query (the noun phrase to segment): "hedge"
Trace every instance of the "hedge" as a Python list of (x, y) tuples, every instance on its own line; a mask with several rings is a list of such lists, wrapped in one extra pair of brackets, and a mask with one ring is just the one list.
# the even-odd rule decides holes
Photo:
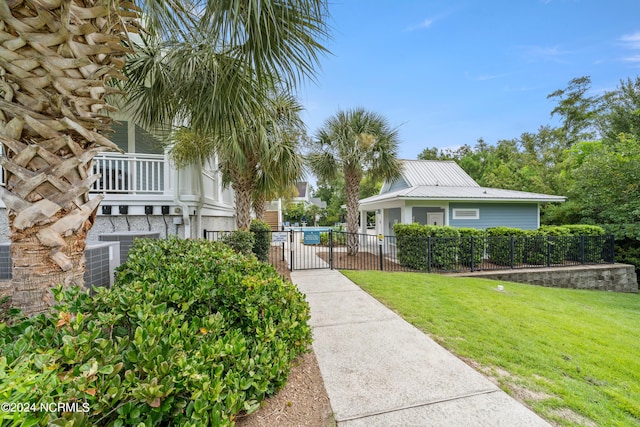
[[(444, 270), (456, 270), (459, 249), (458, 245), (460, 233), (456, 228), (448, 226), (434, 226), (415, 223), (411, 224), (394, 224), (394, 231), (396, 238), (398, 254), (398, 260), (400, 264), (416, 270), (428, 270), (432, 268)], [(429, 260), (429, 237), (438, 237), (431, 242), (431, 256)]]
[(576, 240), (571, 237), (569, 229), (563, 226), (543, 226), (536, 230), (531, 230), (527, 232), (524, 262), (527, 264), (534, 264), (545, 265), (549, 263), (554, 264), (562, 264), (565, 259), (569, 259), (572, 255), (571, 247), (573, 246)]
[[(483, 230), (471, 228), (458, 228), (460, 235), (459, 260), (462, 265), (470, 268), (472, 265), (472, 257), (473, 259), (473, 264), (474, 268), (478, 268), (483, 261), (486, 248), (486, 232)], [(472, 253), (472, 240), (473, 242), (473, 256)]]
[(524, 259), (525, 237), (527, 232), (521, 229), (508, 227), (494, 227), (486, 229), (488, 240), (487, 251), (490, 259), (495, 265), (509, 266), (513, 263), (515, 265), (523, 263)]
[(60, 304), (47, 315), (40, 315), (29, 319), (13, 318), (12, 323), (0, 323), (0, 399), (4, 402), (74, 402), (88, 405), (89, 411), (66, 415), (58, 412), (4, 413), (5, 420), (14, 418), (16, 425), (67, 425), (57, 417), (75, 417), (74, 425), (179, 425), (233, 425), (237, 414), (256, 410), (263, 399), (275, 393), (286, 381), (291, 361), (308, 348), (311, 341), (308, 304), (293, 284), (280, 278), (273, 267), (237, 253), (218, 242), (170, 239), (166, 240), (136, 240), (126, 263), (119, 267), (113, 289), (99, 289), (94, 296), (75, 288), (55, 291)]

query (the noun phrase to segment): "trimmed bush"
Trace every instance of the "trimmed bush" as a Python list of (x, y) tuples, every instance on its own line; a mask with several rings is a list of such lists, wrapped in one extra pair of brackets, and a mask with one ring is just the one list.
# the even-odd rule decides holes
[(308, 349), (311, 340), (308, 303), (292, 284), (281, 279), (273, 267), (237, 253), (218, 242), (170, 239), (166, 240), (136, 240), (126, 263), (119, 267), (113, 289), (100, 288), (94, 296), (72, 289), (55, 292), (60, 305), (53, 309), (50, 316), (40, 315), (30, 319), (15, 319), (13, 326), (0, 323), (0, 397), (5, 402), (76, 402), (88, 411), (65, 415), (53, 412), (13, 413), (23, 425), (63, 425), (60, 416), (76, 417), (74, 425), (178, 425), (232, 425), (237, 414), (257, 409), (261, 400), (272, 394), (286, 382), (291, 360)]
[(271, 227), (265, 222), (254, 219), (251, 223), (250, 230), (254, 236), (254, 243), (252, 249), (252, 251), (260, 261), (267, 262), (269, 259), (269, 252), (271, 244)]
[(579, 241), (576, 240), (570, 249), (568, 259), (581, 261), (584, 255), (584, 263), (591, 263), (600, 262), (603, 258), (603, 250), (605, 243), (605, 230), (600, 226), (580, 224), (562, 226), (567, 229), (572, 236), (586, 236)]
[(524, 251), (526, 231), (521, 229), (508, 227), (493, 227), (486, 230), (488, 238), (487, 249), (490, 260), (497, 265), (510, 266), (513, 261), (514, 265), (522, 264), (524, 259)]
[(255, 239), (254, 234), (249, 231), (239, 230), (234, 230), (227, 234), (222, 237), (221, 241), (230, 247), (238, 253), (247, 255), (253, 253), (253, 248), (255, 243)]
[[(394, 224), (394, 230), (398, 252), (398, 260), (400, 264), (416, 270), (427, 270), (431, 269), (452, 270), (457, 269), (458, 247), (460, 234), (457, 228), (446, 226), (433, 226), (414, 223), (412, 224)], [(429, 260), (429, 237), (438, 238), (431, 240), (431, 256)]]
[(532, 264), (545, 265), (549, 263), (554, 264), (562, 264), (565, 259), (569, 254), (571, 246), (576, 240), (571, 237), (569, 231), (566, 227), (558, 226), (543, 226), (536, 230), (528, 230), (525, 247), (524, 262), (527, 264)]
[[(484, 257), (486, 246), (486, 232), (483, 230), (472, 228), (457, 228), (458, 232), (460, 233), (459, 260), (462, 265), (470, 268), (472, 265), (472, 258), (474, 267), (477, 268), (481, 265)], [(473, 239), (473, 255), (472, 252), (472, 237)]]

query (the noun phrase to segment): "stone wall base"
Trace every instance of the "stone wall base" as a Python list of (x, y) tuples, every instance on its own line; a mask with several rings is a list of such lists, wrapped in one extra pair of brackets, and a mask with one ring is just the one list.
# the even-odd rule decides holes
[(638, 293), (638, 282), (634, 266), (623, 264), (603, 264), (601, 265), (585, 265), (566, 267), (540, 268), (523, 269), (519, 270), (487, 271), (451, 274), (452, 276), (467, 277), (478, 277), (496, 280), (524, 283), (542, 286), (551, 287), (608, 291)]

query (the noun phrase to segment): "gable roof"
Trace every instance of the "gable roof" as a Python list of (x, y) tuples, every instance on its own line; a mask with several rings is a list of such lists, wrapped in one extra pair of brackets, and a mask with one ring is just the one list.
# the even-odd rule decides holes
[(402, 176), (406, 183), (411, 187), (424, 185), (431, 186), (460, 187), (480, 187), (455, 161), (416, 160), (402, 160)]
[(361, 205), (375, 204), (379, 202), (403, 199), (449, 201), (490, 201), (529, 202), (562, 202), (566, 199), (561, 196), (510, 190), (482, 187), (476, 182), (454, 161), (414, 160), (402, 160), (402, 178), (391, 184), (385, 182), (379, 195), (370, 197), (360, 200)]

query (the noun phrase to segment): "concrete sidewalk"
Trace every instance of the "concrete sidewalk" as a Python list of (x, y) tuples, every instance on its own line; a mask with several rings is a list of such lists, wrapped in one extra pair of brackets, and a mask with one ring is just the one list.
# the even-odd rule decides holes
[(292, 280), (307, 297), (311, 308), (311, 324), (314, 336), (313, 346), (338, 427), (407, 426), (551, 426), (541, 418), (502, 391), (494, 384), (373, 298), (336, 270), (307, 270), (291, 272)]

